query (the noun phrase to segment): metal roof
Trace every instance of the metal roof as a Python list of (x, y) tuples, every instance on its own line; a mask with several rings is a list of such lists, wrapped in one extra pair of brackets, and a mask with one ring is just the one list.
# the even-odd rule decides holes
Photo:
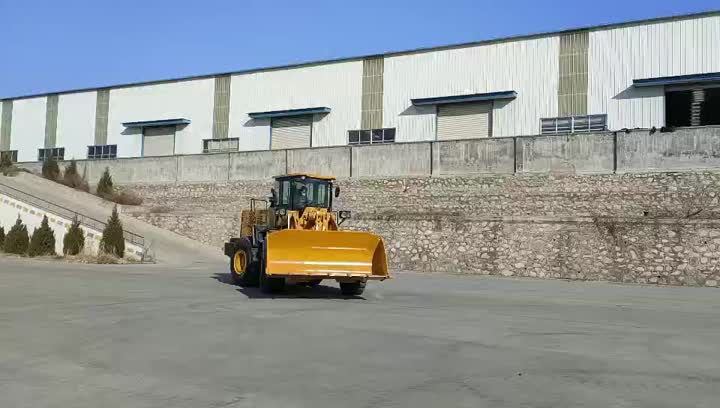
[(78, 88), (67, 90), (14, 96), (0, 97), (0, 100), (33, 98), (55, 94), (63, 94), (95, 91), (103, 89), (112, 89), (201, 79), (205, 79), (223, 75), (236, 75), (304, 67), (327, 64), (353, 61), (374, 57), (388, 57), (469, 47), (495, 43), (537, 38), (574, 32), (611, 29), (630, 26), (707, 17), (712, 16), (720, 16), (720, 9), (701, 12), (627, 21), (623, 22), (591, 26), (578, 27), (574, 28), (490, 39), (470, 42), (419, 48), (401, 51), (393, 51), (382, 53), (332, 59), (302, 62), (284, 65), (254, 68), (227, 72), (219, 72), (182, 77), (117, 84), (105, 86)]
[(266, 118), (297, 116), (314, 114), (323, 113), (330, 113), (331, 109), (328, 107), (315, 107), (313, 108), (296, 109), (286, 110), (271, 111), (261, 112), (256, 112), (248, 113), (248, 117), (249, 116), (254, 119)]
[(123, 126), (129, 128), (154, 127), (166, 126), (177, 125), (186, 125), (191, 123), (191, 120), (183, 118), (178, 118), (174, 119), (168, 119), (148, 121), (126, 122), (122, 123)]
[(691, 75), (675, 76), (640, 79), (633, 79), (633, 87), (646, 87), (670, 85), (676, 85), (691, 84), (707, 82), (716, 82), (720, 81), (720, 72), (716, 73), (708, 73)]
[(337, 179), (333, 176), (327, 176), (309, 173), (290, 173), (288, 174), (275, 176), (272, 178), (277, 179), (289, 178), (304, 177), (316, 179), (325, 180), (331, 181)]
[(411, 99), (412, 104), (416, 106), (458, 103), (480, 101), (485, 101), (503, 99), (514, 99), (518, 96), (516, 91), (504, 91), (498, 92), (476, 94), (447, 96), (441, 97), (421, 98)]

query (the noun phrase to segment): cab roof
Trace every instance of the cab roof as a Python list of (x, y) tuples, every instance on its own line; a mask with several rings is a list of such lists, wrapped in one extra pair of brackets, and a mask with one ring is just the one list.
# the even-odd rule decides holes
[(333, 176), (326, 176), (308, 173), (291, 173), (289, 174), (274, 176), (275, 179), (290, 178), (295, 178), (304, 177), (317, 179), (331, 181), (337, 179)]

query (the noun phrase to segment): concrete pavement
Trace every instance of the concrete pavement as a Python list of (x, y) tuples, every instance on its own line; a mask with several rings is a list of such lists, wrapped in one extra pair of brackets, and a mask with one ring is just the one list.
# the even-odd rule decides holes
[(711, 289), (628, 286), (606, 284), (455, 276), (400, 274), (393, 281), (370, 284), (363, 298), (343, 298), (333, 284), (314, 289), (292, 287), (288, 294), (273, 298), (228, 284), (225, 263), (198, 263), (179, 269), (161, 265), (75, 265), (0, 258), (0, 407), (473, 407), (716, 407), (720, 396), (720, 291)]

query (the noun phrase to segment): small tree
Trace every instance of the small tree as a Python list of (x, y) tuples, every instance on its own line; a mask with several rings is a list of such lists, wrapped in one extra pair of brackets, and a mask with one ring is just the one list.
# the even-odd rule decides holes
[(124, 257), (125, 245), (122, 223), (117, 212), (117, 206), (115, 206), (106, 226), (103, 232), (103, 235), (100, 244), (100, 249), (105, 252), (116, 256), (120, 258)]
[(9, 152), (0, 152), (0, 171), (3, 175), (7, 175), (13, 170), (14, 166), (14, 164), (10, 155)]
[(12, 160), (12, 158), (8, 153), (10, 152), (0, 152), (0, 172), (4, 176), (14, 176), (18, 170)]
[(57, 181), (59, 179), (60, 171), (57, 161), (51, 157), (43, 162), (42, 170), (42, 174), (45, 178), (53, 181)]
[(63, 240), (63, 253), (66, 255), (77, 255), (83, 250), (85, 241), (84, 231), (80, 227), (80, 223), (76, 217), (75, 217), (70, 228), (66, 234)]
[(28, 236), (27, 227), (22, 222), (19, 216), (14, 226), (10, 230), (5, 237), (4, 244), (4, 252), (22, 255), (26, 253), (28, 249), (29, 238)]
[(63, 177), (65, 184), (71, 184), (74, 180), (75, 182), (75, 178), (79, 176), (77, 169), (77, 165), (75, 160), (73, 159), (68, 163), (70, 164), (65, 167)]
[(84, 177), (80, 175), (77, 169), (77, 165), (76, 160), (72, 159), (69, 165), (65, 167), (62, 183), (69, 187), (77, 189), (84, 191), (89, 191), (89, 187), (87, 182)]
[(44, 215), (40, 228), (34, 230), (32, 237), (31, 237), (28, 251), (28, 255), (32, 257), (47, 255), (55, 255), (55, 238), (53, 230), (49, 226), (48, 220), (47, 216)]
[(112, 196), (114, 190), (113, 186), (113, 182), (108, 167), (106, 167), (97, 185), (97, 194), (101, 196)]
[(87, 177), (87, 163), (83, 168), (83, 172), (80, 179), (81, 181), (81, 186), (77, 188), (83, 191), (88, 192), (90, 191), (89, 182), (88, 184)]
[(5, 232), (3, 227), (0, 227), (0, 248), (1, 250), (4, 246), (5, 236)]

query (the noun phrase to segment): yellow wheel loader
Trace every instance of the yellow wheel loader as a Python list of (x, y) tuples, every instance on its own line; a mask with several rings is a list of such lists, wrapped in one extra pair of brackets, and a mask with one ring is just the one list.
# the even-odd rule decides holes
[(312, 286), (318, 285), (323, 279), (334, 279), (339, 283), (342, 293), (348, 295), (361, 295), (368, 280), (384, 280), (390, 278), (383, 239), (372, 233), (340, 230), (339, 226), (352, 215), (349, 211), (332, 211), (332, 197), (339, 197), (339, 187), (333, 188), (334, 177), (306, 174), (290, 174), (275, 177), (275, 185), (268, 200), (251, 199), (250, 208), (242, 210), (240, 215), (241, 237), (230, 239), (224, 246), (224, 252), (230, 259), (230, 271), (234, 283), (245, 286), (259, 286), (266, 293), (282, 292), (287, 282)]

